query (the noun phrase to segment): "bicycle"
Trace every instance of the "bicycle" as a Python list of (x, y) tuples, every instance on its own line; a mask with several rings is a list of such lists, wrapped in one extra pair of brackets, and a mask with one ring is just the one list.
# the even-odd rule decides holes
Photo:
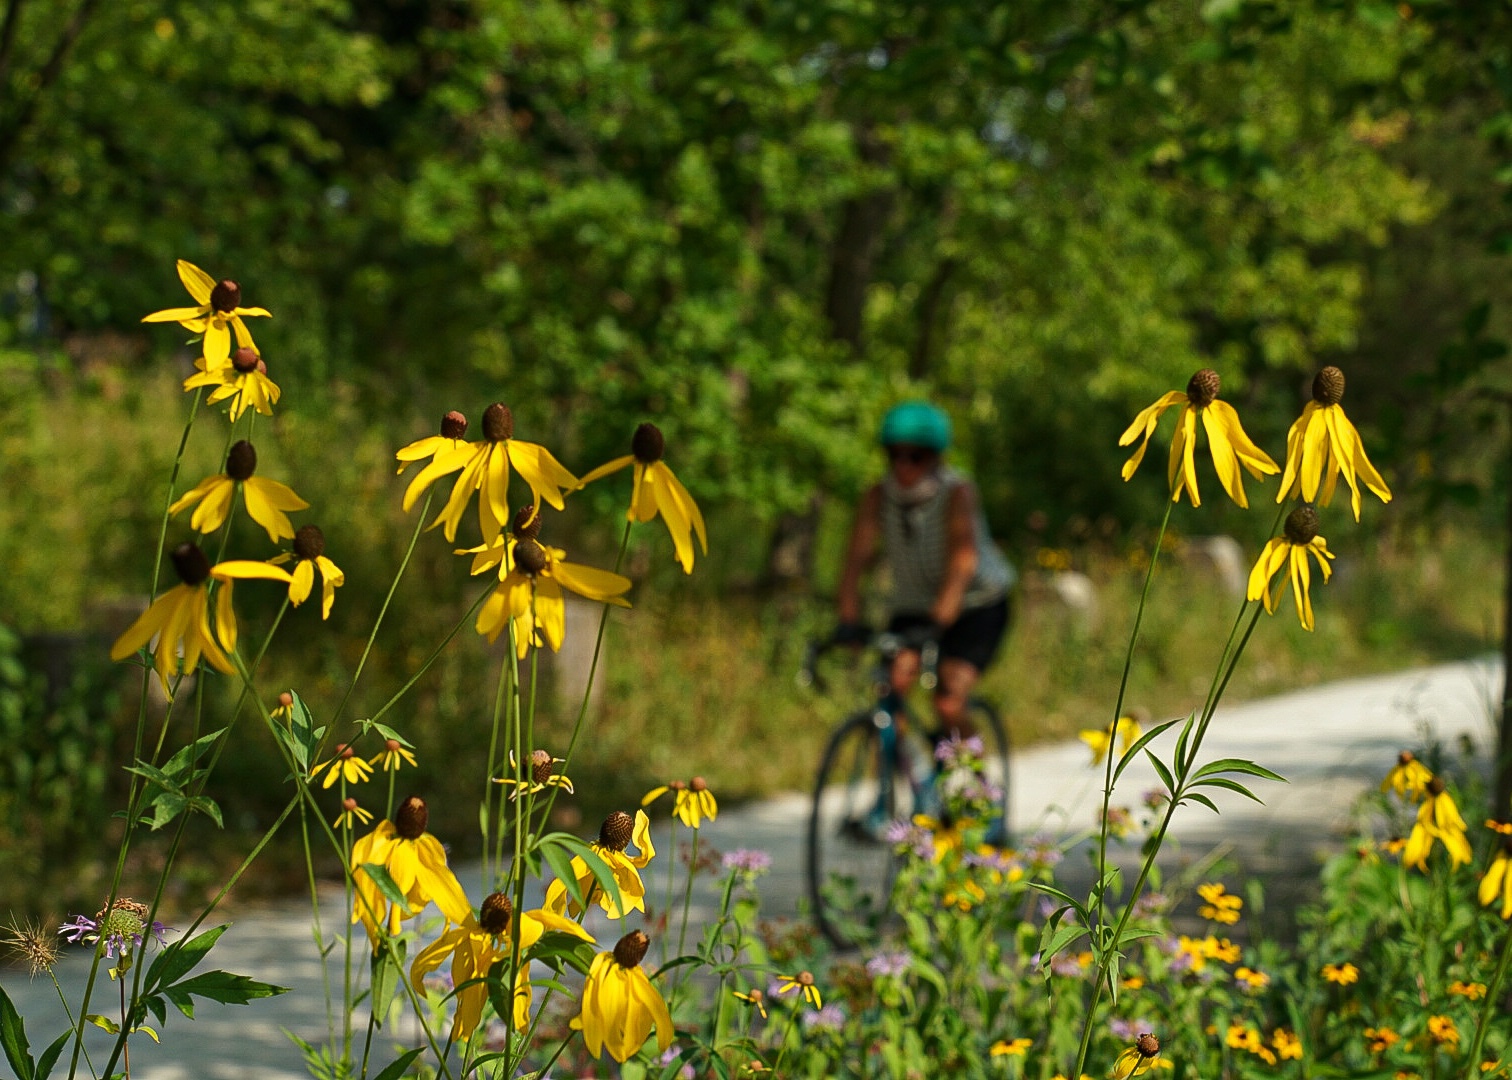
[[(938, 732), (928, 734), (914, 721), (906, 703), (891, 689), (889, 675), (892, 660), (902, 649), (917, 648), (921, 654), (920, 686), (929, 691), (937, 683), (938, 643), (930, 637), (883, 633), (861, 645), (877, 657), (871, 680), (875, 702), (847, 716), (831, 733), (819, 765), (808, 822), (806, 863), (810, 904), (817, 927), (837, 948), (848, 948), (879, 936), (885, 928), (898, 861), (894, 843), (888, 841), (888, 826), (929, 810)], [(997, 709), (978, 695), (968, 701), (970, 725), (982, 740), (989, 779), (1001, 787), (1001, 820), (993, 832), (1007, 836), (1011, 744)], [(817, 664), (826, 653), (845, 644), (833, 638), (808, 644), (799, 677), (800, 684), (825, 689)]]

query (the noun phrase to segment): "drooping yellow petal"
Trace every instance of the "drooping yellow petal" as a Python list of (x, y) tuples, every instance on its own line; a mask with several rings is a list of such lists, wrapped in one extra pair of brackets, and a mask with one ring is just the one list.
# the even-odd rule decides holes
[(336, 588), (345, 584), (344, 572), (326, 556), (320, 554), (315, 561), (322, 574), (322, 618), (327, 619), (333, 606)]
[(268, 479), (254, 476), (243, 482), (243, 496), (249, 516), (267, 532), (271, 542), (276, 543), (283, 539), (292, 539), (295, 534), (292, 524), (284, 511), (306, 509), (309, 505), (284, 484)]
[(540, 628), (548, 644), (553, 651), (559, 651), (565, 635), (565, 606), (560, 586), (551, 578), (542, 575), (536, 578), (534, 604), (535, 621)]
[(186, 323), (203, 317), (208, 311), (207, 307), (168, 308), (142, 317), (141, 321), (146, 323), (175, 322)]
[(198, 304), (208, 306), (216, 281), (211, 276), (195, 265), (180, 258), (176, 263), (176, 269), (181, 282)]
[(475, 444), (460, 442), (454, 446), (436, 453), (430, 462), (417, 473), (407, 487), (402, 502), (402, 509), (406, 512), (410, 511), (421, 495), (439, 478), (461, 469), (471, 461), (480, 450)]
[(633, 584), (630, 579), (615, 573), (586, 565), (562, 561), (551, 563), (549, 577), (579, 595), (589, 599), (625, 607), (632, 606), (622, 596)]
[(159, 633), (169, 618), (171, 610), (179, 603), (184, 591), (189, 590), (190, 586), (180, 584), (170, 589), (153, 602), (143, 614), (139, 616), (115, 642), (110, 651), (112, 661), (120, 661), (133, 654), (148, 644), (154, 634)]
[(1303, 433), (1299, 475), (1303, 499), (1310, 502), (1316, 501), (1323, 473), (1328, 443), (1328, 429), (1326, 418), (1318, 410), (1314, 410)]
[(582, 487), (626, 467), (635, 461), (633, 455), (627, 455), (614, 459), (590, 471), (578, 480), (578, 486)]
[(692, 525), (695, 534), (698, 538), (703, 552), (707, 556), (707, 533), (703, 517), (694, 500), (669, 467), (663, 464), (664, 478), (672, 495), (681, 506), (683, 514)]
[(1209, 449), (1219, 481), (1227, 494), (1241, 508), (1249, 507), (1243, 485), (1243, 476), (1237, 455), (1231, 441), (1231, 430), (1237, 426), (1236, 415), (1231, 407), (1220, 401), (1215, 400), (1201, 410), (1204, 429), (1207, 435)]
[(302, 604), (308, 597), (313, 587), (314, 573), (314, 564), (309, 560), (300, 559), (292, 574), (288, 594), (290, 602), (296, 607)]
[(536, 444), (510, 439), (507, 443), (508, 454), (511, 462), (532, 491), (537, 506), (544, 501), (558, 510), (564, 509), (563, 488), (569, 491), (581, 486), (579, 480), (561, 465), (548, 450)]
[(278, 566), (255, 560), (229, 560), (216, 564), (211, 570), (211, 575), (219, 580), (226, 581), (233, 579), (260, 579), (280, 581), (287, 584), (291, 581), (290, 573)]
[(1306, 546), (1288, 545), (1288, 554), (1290, 566), (1290, 577), (1301, 624), (1304, 630), (1310, 631), (1314, 630), (1313, 612), (1310, 600), (1310, 573)]

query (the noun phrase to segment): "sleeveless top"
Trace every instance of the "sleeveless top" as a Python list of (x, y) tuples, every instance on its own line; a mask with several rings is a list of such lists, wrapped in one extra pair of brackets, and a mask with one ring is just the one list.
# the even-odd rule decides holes
[[(971, 484), (964, 476), (944, 466), (934, 475), (909, 490), (902, 489), (889, 474), (881, 483), (881, 511), (884, 553), (892, 578), (891, 614), (897, 615), (927, 615), (943, 582), (947, 561), (946, 517), (952, 491)], [(963, 596), (963, 610), (988, 606), (1005, 597), (1018, 578), (1013, 566), (991, 540), (979, 500), (973, 500), (977, 569)]]

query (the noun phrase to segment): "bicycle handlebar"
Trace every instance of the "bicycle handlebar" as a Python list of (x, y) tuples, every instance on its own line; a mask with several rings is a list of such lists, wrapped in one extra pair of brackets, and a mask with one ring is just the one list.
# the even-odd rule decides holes
[(933, 690), (938, 681), (939, 642), (938, 629), (934, 627), (917, 627), (901, 632), (877, 632), (857, 641), (843, 640), (839, 631), (822, 640), (811, 640), (806, 644), (803, 659), (797, 677), (798, 686), (823, 691), (827, 690), (827, 682), (818, 671), (818, 663), (825, 654), (837, 648), (846, 647), (876, 651), (884, 667), (888, 666), (897, 655), (906, 650), (917, 650), (921, 655), (920, 684), (927, 690)]

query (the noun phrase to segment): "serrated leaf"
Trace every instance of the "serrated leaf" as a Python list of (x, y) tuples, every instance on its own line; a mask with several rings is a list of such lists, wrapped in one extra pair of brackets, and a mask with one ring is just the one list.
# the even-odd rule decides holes
[(219, 970), (212, 970), (175, 984), (171, 989), (176, 993), (191, 994), (224, 1004), (246, 1004), (253, 1000), (280, 995), (289, 992), (289, 988), (261, 982), (245, 976)]
[(191, 939), (173, 943), (161, 952), (148, 970), (144, 986), (147, 993), (176, 982), (199, 964), (229, 926), (223, 925), (202, 933)]
[(24, 1020), (5, 991), (0, 987), (0, 1044), (10, 1065), (19, 1080), (35, 1080), (35, 1066), (29, 1050), (29, 1043), (24, 1030)]
[(1223, 758), (1204, 764), (1193, 776), (1193, 780), (1224, 773), (1237, 773), (1243, 775), (1251, 775), (1285, 783), (1285, 778), (1262, 766), (1246, 759), (1230, 758)]
[(1158, 725), (1143, 733), (1140, 738), (1121, 755), (1113, 774), (1113, 781), (1116, 785), (1118, 779), (1140, 751), (1145, 749), (1147, 744), (1173, 726), (1181, 721), (1177, 718)]
[(65, 1031), (53, 1041), (36, 1061), (35, 1080), (46, 1080), (64, 1048), (72, 1035), (72, 1031)]
[(404, 1075), (410, 1066), (421, 1054), (427, 1048), (422, 1046), (407, 1051), (392, 1062), (373, 1078), (373, 1080), (397, 1080)]

